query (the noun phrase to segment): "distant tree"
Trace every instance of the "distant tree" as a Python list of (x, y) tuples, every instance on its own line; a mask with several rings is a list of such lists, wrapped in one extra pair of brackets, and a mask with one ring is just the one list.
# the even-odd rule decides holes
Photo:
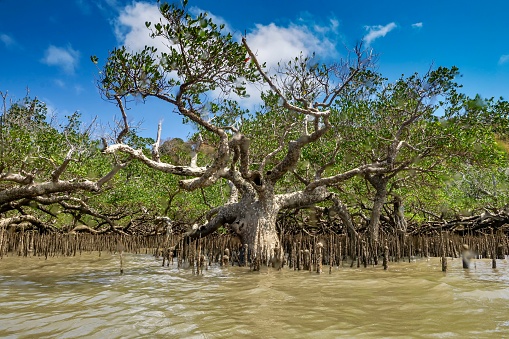
[(93, 209), (82, 196), (74, 194), (78, 192), (100, 192), (104, 186), (125, 165), (120, 163), (113, 165), (100, 154), (99, 144), (90, 139), (89, 129), (82, 129), (78, 114), (70, 115), (62, 126), (57, 126), (48, 114), (46, 105), (36, 98), (26, 97), (19, 101), (12, 102), (5, 93), (0, 93), (3, 99), (0, 120), (0, 218), (4, 226), (26, 222), (31, 223), (42, 229), (58, 219), (61, 212), (82, 213), (95, 216), (107, 221), (108, 217)]
[[(494, 98), (484, 99), (477, 94), (474, 98), (464, 98), (461, 109), (462, 118), (451, 121), (451, 125), (461, 126), (468, 131), (469, 139), (460, 141), (463, 144), (470, 145), (470, 152), (465, 152), (461, 160), (454, 163), (454, 169), (448, 171), (449, 175), (445, 177), (443, 186), (446, 193), (441, 201), (447, 208), (449, 213), (453, 213), (457, 216), (469, 216), (475, 213), (481, 213), (489, 209), (492, 213), (508, 207), (509, 199), (509, 148), (507, 143), (509, 139), (509, 103), (502, 98), (495, 100)], [(476, 137), (473, 137), (473, 131), (477, 131)]]
[(472, 163), (482, 164), (486, 166), (494, 165), (504, 157), (496, 143), (491, 125), (479, 123), (478, 115), (474, 116), (464, 108), (469, 99), (457, 91), (462, 87), (454, 81), (459, 69), (439, 67), (421, 77), (416, 74), (390, 83), (379, 77), (375, 80), (371, 95), (363, 98), (345, 98), (343, 104), (347, 109), (339, 112), (338, 120), (346, 122), (355, 121), (354, 127), (342, 131), (347, 137), (340, 145), (341, 151), (350, 153), (349, 159), (358, 158), (367, 163), (385, 161), (390, 171), (379, 173), (366, 173), (363, 177), (374, 192), (370, 209), (368, 229), (372, 240), (378, 242), (380, 219), (390, 195), (393, 205), (392, 214), (384, 216), (400, 231), (406, 232), (406, 223), (404, 219), (404, 192), (409, 192), (410, 187), (418, 191), (420, 185), (436, 185), (440, 176), (457, 174), (463, 164)]

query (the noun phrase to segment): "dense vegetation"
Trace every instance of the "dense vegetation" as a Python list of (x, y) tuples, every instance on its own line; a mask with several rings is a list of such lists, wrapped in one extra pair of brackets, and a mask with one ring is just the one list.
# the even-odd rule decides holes
[[(272, 251), (279, 243), (278, 231), (295, 232), (365, 232), (376, 246), (380, 232), (416, 232), (436, 223), (483, 215), (482, 220), (507, 217), (509, 170), (507, 153), (509, 104), (502, 99), (470, 98), (461, 93), (461, 85), (456, 82), (459, 69), (439, 67), (423, 75), (415, 74), (391, 81), (374, 71), (372, 54), (357, 46), (346, 59), (330, 65), (319, 65), (313, 56), (299, 56), (275, 70), (265, 68), (245, 39), (239, 42), (203, 14), (193, 18), (184, 8), (164, 4), (160, 7), (163, 20), (158, 23), (147, 23), (151, 36), (168, 39), (168, 51), (157, 51), (153, 46), (136, 53), (121, 47), (112, 51), (104, 66), (99, 84), (104, 96), (116, 104), (123, 116), (123, 124), (115, 135), (99, 139), (94, 136), (94, 126), (82, 126), (79, 115), (55, 119), (37, 98), (29, 97), (14, 102), (4, 93), (0, 127), (0, 228), (36, 227), (41, 231), (151, 233), (171, 230), (183, 232), (191, 239), (215, 232), (234, 232), (257, 253)], [(186, 123), (196, 125), (198, 133), (189, 140), (160, 140), (160, 131), (154, 140), (139, 138), (127, 123), (126, 107), (133, 97), (144, 100), (161, 100), (168, 104), (168, 114), (182, 114)], [(250, 112), (239, 105), (249, 82), (265, 87), (262, 106)]]

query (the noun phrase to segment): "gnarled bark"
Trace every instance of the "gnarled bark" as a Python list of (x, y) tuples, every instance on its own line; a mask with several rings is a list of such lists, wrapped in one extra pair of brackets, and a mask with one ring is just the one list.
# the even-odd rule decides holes
[(276, 228), (276, 223), (278, 208), (273, 204), (268, 204), (257, 201), (247, 205), (243, 212), (239, 216), (231, 226), (239, 236), (243, 244), (248, 246), (249, 254), (251, 260), (256, 260), (265, 262), (273, 258), (274, 254), (274, 249), (280, 245), (279, 237)]

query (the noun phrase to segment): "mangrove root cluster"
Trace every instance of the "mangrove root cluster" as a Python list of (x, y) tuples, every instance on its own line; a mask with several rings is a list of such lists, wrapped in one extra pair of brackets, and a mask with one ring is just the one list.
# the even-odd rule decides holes
[(112, 252), (149, 253), (163, 258), (163, 264), (177, 263), (179, 267), (191, 267), (199, 272), (211, 264), (247, 266), (257, 270), (261, 266), (271, 266), (277, 268), (285, 266), (291, 269), (321, 272), (324, 265), (328, 265), (330, 269), (335, 266), (365, 267), (369, 265), (377, 265), (380, 256), (386, 269), (388, 262), (409, 261), (421, 257), (461, 257), (462, 248), (466, 246), (478, 257), (502, 259), (509, 253), (509, 241), (507, 235), (502, 232), (482, 235), (464, 235), (442, 232), (431, 235), (416, 234), (412, 235), (381, 235), (379, 246), (373, 246), (365, 236), (350, 237), (346, 234), (333, 234), (313, 235), (306, 233), (282, 235), (281, 246), (275, 250), (274, 256), (262, 255), (253, 256), (248, 246), (240, 242), (238, 237), (228, 234), (217, 234), (191, 242), (186, 241), (181, 235), (172, 235), (128, 236), (120, 234), (104, 234), (100, 235), (84, 233), (70, 234), (41, 234), (33, 230), (21, 232), (5, 232), (0, 240), (0, 257), (7, 255), (47, 257), (79, 255), (83, 252)]

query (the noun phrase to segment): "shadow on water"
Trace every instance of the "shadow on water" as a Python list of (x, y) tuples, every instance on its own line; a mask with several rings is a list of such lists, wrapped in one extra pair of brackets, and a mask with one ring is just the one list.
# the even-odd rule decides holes
[(9, 257), (0, 260), (0, 338), (30, 338), (37, 337), (60, 338), (181, 338), (310, 338), (406, 338), (410, 337), (429, 338), (467, 337), (486, 338), (499, 338), (509, 334), (509, 264), (502, 259), (494, 270), (489, 260), (476, 260), (468, 271), (461, 268), (461, 260), (450, 260), (448, 273), (442, 273), (439, 259), (421, 260), (410, 263), (392, 263), (389, 271), (384, 271), (381, 266), (358, 269), (333, 267), (332, 274), (319, 274), (302, 271), (265, 269), (260, 272), (252, 272), (245, 268), (211, 266), (197, 277), (190, 269), (179, 269), (175, 266), (164, 267), (150, 255), (124, 255), (124, 275), (119, 275), (119, 256), (93, 253), (75, 257), (62, 257), (49, 259)]

